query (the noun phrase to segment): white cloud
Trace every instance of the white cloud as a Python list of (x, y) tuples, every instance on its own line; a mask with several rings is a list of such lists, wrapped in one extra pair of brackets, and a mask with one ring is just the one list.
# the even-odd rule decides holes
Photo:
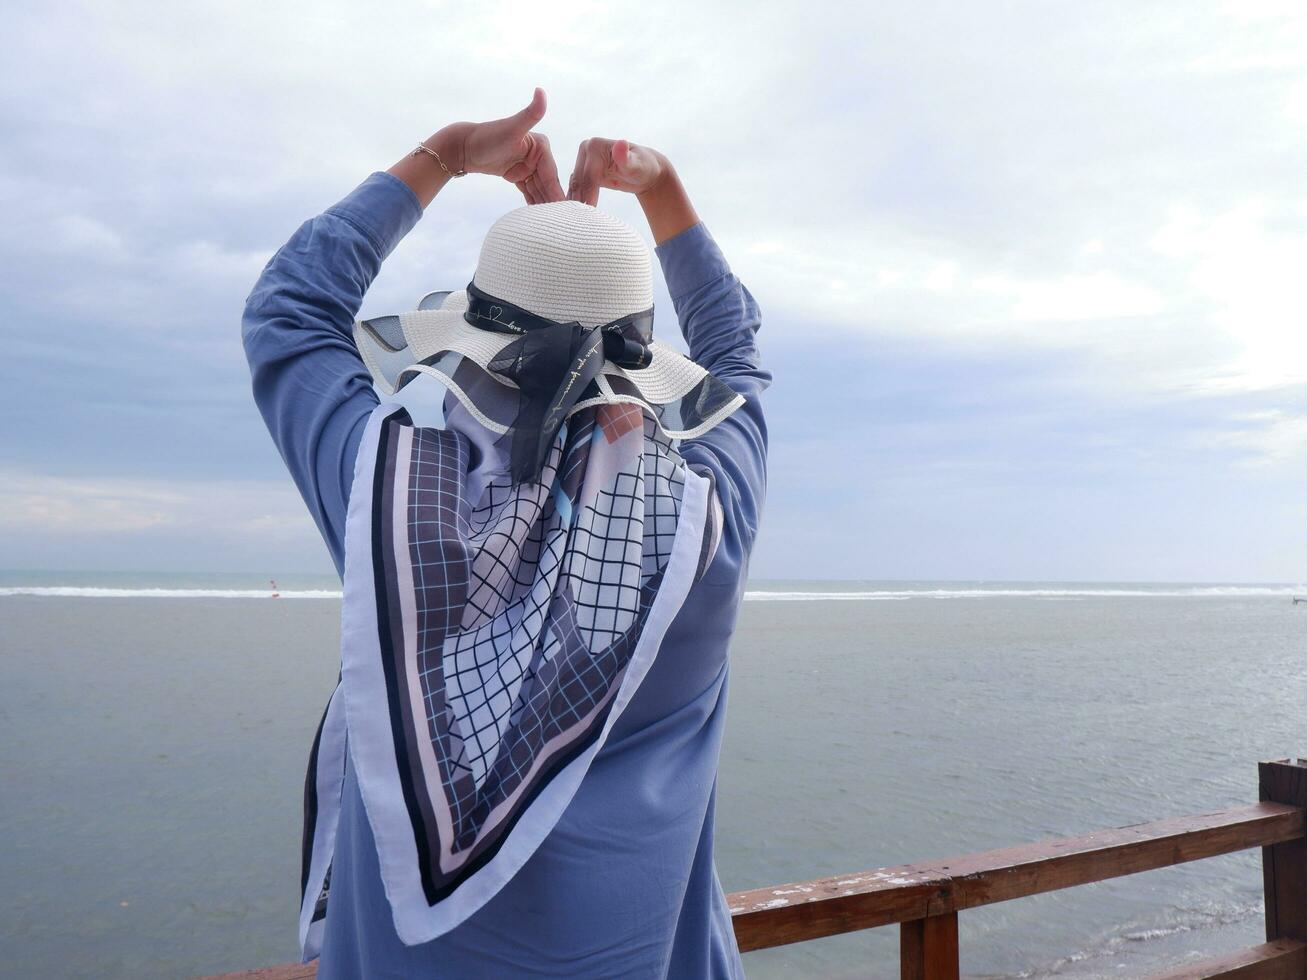
[(1235, 355), (1216, 368), (1209, 384), (1220, 389), (1258, 389), (1307, 382), (1307, 323), (1303, 322), (1307, 301), (1307, 224), (1302, 213), (1283, 207), (1278, 213), (1264, 200), (1252, 200), (1211, 216), (1190, 209), (1178, 209), (1152, 240), (1158, 252), (1186, 266), (1189, 289), (1206, 305), (1211, 319), (1233, 343)]
[(1004, 297), (1010, 301), (1010, 316), (1013, 321), (1044, 322), (1089, 321), (1127, 317), (1144, 317), (1163, 312), (1163, 300), (1155, 290), (1145, 285), (1129, 282), (1111, 271), (1102, 270), (1089, 274), (1063, 276), (1048, 280), (1022, 280), (1004, 276), (980, 276), (973, 281), (974, 288)]
[(125, 484), (118, 481), (84, 480), (9, 473), (0, 476), (0, 528), (15, 531), (43, 531), (51, 533), (110, 533), (129, 532), (174, 523), (183, 501), (177, 493), (152, 486)]
[[(225, 287), (246, 287), (252, 284), (271, 255), (270, 251), (229, 249), (218, 243), (206, 240), (191, 240), (179, 246), (168, 261), (169, 266), (200, 281), (211, 284), (216, 283)], [(164, 261), (162, 256), (155, 254), (147, 260), (157, 263)]]
[(1284, 463), (1307, 457), (1307, 418), (1278, 410), (1241, 414), (1229, 420), (1236, 427), (1224, 432), (1205, 434), (1198, 439), (1199, 448), (1234, 449), (1246, 454), (1245, 464), (1258, 467)]
[(52, 223), (55, 234), (54, 243), (63, 248), (75, 253), (93, 253), (104, 259), (113, 259), (123, 251), (123, 240), (117, 232), (94, 218), (80, 214), (71, 213), (58, 215)]
[(84, 537), (123, 535), (154, 529), (207, 529), (215, 535), (256, 535), (278, 539), (302, 540), (307, 533), (315, 533), (306, 509), (288, 481), (268, 483), (234, 480), (223, 481), (102, 478), (77, 478), (10, 470), (0, 472), (0, 531), (33, 535)]
[(947, 291), (953, 288), (957, 278), (958, 269), (956, 263), (949, 261), (943, 261), (936, 264), (923, 279), (923, 284), (926, 289), (935, 292)]

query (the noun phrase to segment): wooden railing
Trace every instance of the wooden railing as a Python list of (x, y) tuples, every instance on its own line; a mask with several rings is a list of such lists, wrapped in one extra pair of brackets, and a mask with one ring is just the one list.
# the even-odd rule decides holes
[[(1263, 849), (1267, 943), (1156, 976), (1153, 980), (1195, 980), (1219, 977), (1265, 980), (1307, 979), (1307, 760), (1260, 763), (1258, 804), (979, 853), (948, 860), (892, 867), (730, 894), (728, 898), (739, 948), (745, 952), (893, 924), (900, 925), (900, 973), (903, 980), (954, 980), (959, 977), (958, 912), (981, 906), (1258, 847)], [(210, 980), (311, 980), (317, 974), (314, 964), (249, 971)]]

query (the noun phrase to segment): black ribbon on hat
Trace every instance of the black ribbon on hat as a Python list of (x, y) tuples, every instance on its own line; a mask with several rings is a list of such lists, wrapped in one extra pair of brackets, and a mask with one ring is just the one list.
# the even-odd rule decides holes
[(606, 359), (626, 369), (642, 369), (651, 363), (653, 307), (595, 327), (583, 327), (578, 321), (556, 322), (487, 294), (470, 282), (467, 287), (468, 305), (464, 320), (479, 329), (519, 335), (495, 356), (487, 367), (518, 385), (520, 396), (517, 416), (512, 424), (511, 475), (515, 482), (537, 481), (559, 429), (574, 405), (600, 373)]

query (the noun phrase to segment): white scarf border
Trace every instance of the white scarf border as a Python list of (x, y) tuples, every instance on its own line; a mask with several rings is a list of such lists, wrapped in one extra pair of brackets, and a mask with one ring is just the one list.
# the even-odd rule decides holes
[(382, 881), (398, 936), (407, 946), (429, 941), (453, 929), (493, 898), (527, 861), (551, 831), (576, 792), (593, 759), (650, 668), (666, 630), (684, 602), (703, 560), (711, 485), (709, 479), (687, 466), (678, 528), (663, 578), (601, 733), (541, 789), (518, 820), (494, 856), (433, 907), (426, 903), (412, 828), (404, 802), (390, 727), (386, 686), (381, 664), (371, 536), (375, 465), (381, 427), (389, 417), (404, 410), (394, 402), (382, 402), (367, 421), (356, 461), (347, 518), (342, 616), (342, 677), (330, 700), (316, 744), (316, 774), (308, 776), (316, 794), (308, 873), (303, 891), (299, 933), (303, 963), (320, 955), (324, 928), (321, 898), (332, 860), (342, 798), (345, 752), (349, 751), (378, 852)]

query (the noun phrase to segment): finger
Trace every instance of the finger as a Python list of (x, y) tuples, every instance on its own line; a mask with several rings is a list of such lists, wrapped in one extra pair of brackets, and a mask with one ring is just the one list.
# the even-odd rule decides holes
[[(473, 136), (482, 146), (487, 148), (486, 152), (496, 160), (511, 160), (519, 163), (525, 155), (520, 149), (523, 140), (529, 135), (529, 131), (544, 115), (546, 104), (544, 90), (537, 87), (530, 103), (523, 109), (513, 115), (474, 125)], [(495, 169), (491, 171), (499, 174), (514, 183), (523, 177), (527, 171), (513, 172), (512, 165), (506, 170)], [(520, 150), (516, 156), (512, 156), (514, 148)]]
[(545, 138), (540, 134), (527, 133), (520, 141), (517, 155), (514, 162), (510, 165), (503, 175), (506, 180), (515, 183), (520, 180), (525, 180), (534, 172), (540, 151), (540, 141)]
[(620, 177), (627, 185), (629, 190), (641, 188), (649, 178), (650, 161), (645, 151), (637, 145), (624, 140), (614, 143), (614, 164)]
[(577, 158), (570, 176), (567, 196), (568, 200), (583, 200), (586, 167), (589, 139), (579, 143)]
[(555, 202), (564, 200), (557, 167), (548, 138), (542, 134), (534, 134), (540, 147), (540, 151), (535, 168), (535, 184), (538, 189), (542, 202)]
[(618, 140), (613, 143), (612, 150), (612, 157), (615, 168), (620, 172), (625, 172), (630, 165), (631, 161), (631, 146), (627, 140)]
[(602, 179), (604, 167), (601, 151), (596, 148), (592, 148), (587, 156), (577, 199), (591, 206), (597, 206)]
[(614, 142), (612, 149), (612, 157), (614, 174), (616, 181), (621, 183), (625, 190), (638, 185), (640, 181), (641, 161), (634, 146), (625, 140), (619, 140)]
[(568, 198), (581, 201), (592, 206), (596, 206), (605, 171), (609, 161), (610, 141), (592, 138), (583, 144), (583, 151), (578, 160), (578, 167), (572, 177), (574, 186)]
[(533, 204), (538, 203), (532, 190), (529, 182), (525, 180), (520, 180), (514, 184), (521, 192), (527, 204)]
[(531, 103), (510, 118), (515, 122), (517, 127), (521, 132), (526, 133), (536, 126), (544, 117), (547, 106), (546, 97), (543, 88), (535, 87)]
[(611, 165), (611, 156), (612, 140), (592, 140), (590, 153), (588, 155), (587, 186), (588, 192), (585, 199), (586, 203), (596, 207), (601, 187), (612, 186), (610, 181), (606, 180), (607, 173)]
[(526, 179), (532, 172), (532, 168), (525, 159), (520, 159), (506, 170), (503, 175), (503, 178), (513, 183)]

